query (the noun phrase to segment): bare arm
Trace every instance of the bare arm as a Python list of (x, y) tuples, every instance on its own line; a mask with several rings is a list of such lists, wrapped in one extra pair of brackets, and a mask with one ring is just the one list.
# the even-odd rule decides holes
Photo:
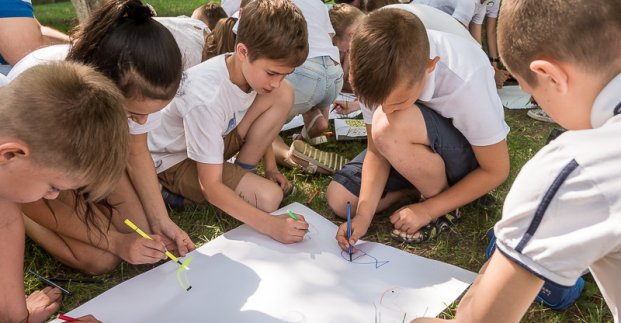
[[(492, 18), (486, 17), (486, 32), (488, 51), (489, 56), (493, 58), (498, 58), (499, 56), (497, 46), (497, 37), (496, 28), (497, 18)], [(498, 67), (496, 62), (492, 63), (493, 67)]]
[(147, 134), (130, 135), (130, 157), (128, 163), (127, 172), (131, 182), (137, 194), (151, 228), (152, 232), (160, 235), (176, 245), (176, 249), (181, 256), (185, 256), (187, 252), (194, 249), (195, 247), (188, 235), (175, 224), (170, 218), (159, 189), (159, 185), (156, 173), (147, 144)]
[(480, 44), (482, 43), (482, 24), (478, 24), (474, 23), (471, 22), (469, 25), (469, 29), (470, 33), (475, 40)]
[(14, 18), (0, 18), (0, 54), (9, 64), (14, 65), (25, 56), (32, 51), (45, 46), (44, 38), (41, 32), (40, 26), (36, 19), (27, 17), (16, 17)]
[(206, 200), (223, 211), (261, 233), (265, 234), (282, 243), (289, 243), (298, 242), (302, 240), (308, 225), (305, 221), (296, 221), (287, 215), (279, 216), (272, 216), (254, 207), (248, 203), (234, 191), (222, 183), (222, 178), (223, 164), (206, 164), (197, 162), (197, 168), (200, 186)]
[(390, 164), (375, 148), (372, 137), (372, 125), (368, 124), (366, 125), (368, 137), (367, 151), (363, 162), (361, 187), (355, 216), (352, 220), (352, 233), (350, 242), (347, 239), (347, 223), (343, 223), (338, 229), (336, 238), (342, 249), (347, 250), (350, 244), (352, 245), (366, 233), (374, 216), (390, 171)]
[(2, 286), (2, 293), (0, 293), (0, 322), (26, 322), (28, 315), (24, 290), (23, 278), (24, 246), (25, 242), (24, 238), (25, 232), (22, 218), (18, 208), (12, 203), (4, 201), (0, 201), (0, 209), (2, 217), (0, 217), (0, 243), (6, 247), (0, 248), (0, 273), (0, 286)]

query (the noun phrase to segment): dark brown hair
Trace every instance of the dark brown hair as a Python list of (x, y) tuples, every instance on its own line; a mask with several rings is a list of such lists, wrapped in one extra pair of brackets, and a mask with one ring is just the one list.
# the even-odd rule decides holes
[(73, 32), (73, 45), (68, 55), (67, 59), (92, 66), (114, 81), (126, 98), (134, 98), (168, 100), (173, 98), (179, 86), (183, 70), (181, 53), (173, 36), (165, 27), (151, 18), (154, 14), (151, 7), (143, 5), (140, 0), (109, 0)]
[(251, 62), (260, 58), (283, 61), (292, 67), (297, 67), (305, 61), (308, 55), (308, 45), (307, 24), (300, 10), (290, 0), (254, 0), (244, 7), (242, 18), (240, 18), (237, 34), (237, 43), (243, 43), (248, 49), (249, 58)]
[(532, 86), (537, 86), (535, 74), (530, 70), (530, 62), (539, 59), (556, 60), (575, 64), (586, 70), (606, 75), (619, 72), (610, 68), (611, 63), (620, 59), (621, 51), (621, 1), (617, 0), (504, 0), (501, 8), (498, 27), (499, 41), (499, 51), (504, 64), (514, 73), (522, 77)]
[[(363, 0), (362, 7), (365, 11), (370, 13), (371, 12), (382, 7), (386, 6), (387, 5), (400, 3), (399, 2), (398, 0)], [(460, 0), (458, 1), (462, 1), (464, 0)]]
[(353, 37), (350, 50), (350, 71), (349, 80), (360, 101), (372, 109), (382, 104), (396, 86), (405, 82), (412, 84), (423, 79), (429, 59), (429, 43), (425, 27), (417, 16), (404, 10), (391, 8), (376, 11), (370, 14), (358, 28)]
[(335, 34), (333, 38), (333, 43), (339, 40), (346, 35), (344, 35), (347, 29), (359, 19), (363, 18), (365, 15), (361, 10), (354, 6), (347, 4), (343, 3), (334, 5), (329, 12), (330, 21), (335, 31)]

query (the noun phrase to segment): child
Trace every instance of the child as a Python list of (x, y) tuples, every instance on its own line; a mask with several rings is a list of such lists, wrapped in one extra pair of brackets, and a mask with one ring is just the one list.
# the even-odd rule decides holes
[(202, 55), (202, 62), (216, 56), (235, 51), (236, 36), (233, 32), (233, 28), (238, 20), (237, 18), (229, 17), (228, 18), (220, 20), (205, 39), (205, 44)]
[[(109, 193), (121, 177), (125, 161), (128, 156), (128, 138), (125, 112), (122, 106), (123, 99), (117, 88), (105, 77), (86, 66), (67, 63), (56, 63), (32, 68), (8, 85), (0, 88), (0, 242), (5, 247), (0, 249), (0, 283), (2, 287), (2, 299), (0, 303), (0, 322), (44, 322), (59, 308), (61, 298), (60, 289), (47, 287), (25, 298), (23, 281), (24, 223), (18, 203), (27, 203), (43, 198), (50, 201), (56, 198), (61, 190), (77, 189), (92, 203)], [(50, 217), (52, 221), (58, 221), (62, 227), (65, 219)], [(85, 316), (81, 320), (96, 320), (91, 316)]]
[(479, 275), (457, 308), (456, 319), (477, 322), (517, 322), (522, 317), (545, 282), (564, 287), (572, 286), (587, 268), (591, 271), (612, 313), (614, 322), (620, 322), (621, 286), (619, 279), (621, 268), (621, 202), (619, 192), (621, 173), (618, 166), (621, 154), (617, 141), (620, 135), (621, 88), (621, 21), (618, 15), (621, 10), (621, 1), (591, 0), (505, 0), (500, 12), (499, 27), (499, 50), (503, 61), (523, 89), (531, 94), (554, 120), (569, 130), (542, 149), (523, 167), (505, 201), (502, 218), (495, 226), (498, 249), (483, 267)]
[[(343, 71), (339, 61), (339, 53), (338, 48), (334, 46), (331, 39), (334, 33), (330, 20), (327, 7), (320, 1), (314, 1), (294, 0), (293, 3), (300, 9), (303, 14), (308, 26), (309, 54), (304, 64), (296, 68), (294, 72), (286, 77), (295, 90), (295, 102), (289, 120), (300, 114), (302, 115), (304, 124), (300, 133), (296, 139), (301, 139), (314, 146), (326, 142), (327, 138), (322, 133), (328, 129), (329, 123), (329, 108), (341, 90), (343, 83)], [(348, 160), (332, 152), (321, 152), (311, 148), (303, 141), (296, 142), (289, 148), (279, 136), (273, 144), (273, 149), (279, 164), (290, 167), (299, 167), (311, 172), (317, 171), (326, 174), (331, 174), (342, 167)], [(311, 151), (321, 158), (313, 160)]]
[(340, 246), (345, 249), (365, 234), (375, 213), (388, 207), (403, 198), (407, 190), (417, 189), (425, 197), (423, 201), (402, 207), (391, 215), (391, 221), (394, 225), (393, 238), (410, 243), (427, 241), (460, 217), (458, 213), (442, 216), (482, 196), (503, 182), (508, 175), (509, 161), (505, 138), (509, 129), (504, 120), (503, 109), (493, 81), (493, 71), (483, 51), (472, 41), (460, 36), (432, 30), (426, 30), (417, 16), (405, 10), (388, 8), (372, 12), (357, 30), (352, 41), (350, 55), (351, 63), (350, 80), (361, 102), (368, 135), (368, 148), (336, 174), (327, 191), (328, 204), (337, 215), (344, 217), (347, 200), (353, 204), (352, 239), (346, 240), (346, 224), (340, 227), (337, 236)]
[[(108, 1), (86, 21), (80, 27), (74, 35), (75, 43), (70, 47), (40, 49), (24, 60), (24, 65), (44, 55), (46, 50), (55, 52), (58, 60), (66, 56), (68, 60), (89, 64), (113, 80), (124, 96), (130, 135), (130, 153), (124, 177), (102, 203), (84, 206), (74, 199), (74, 191), (62, 192), (56, 201), (27, 203), (22, 207), (26, 216), (26, 232), (31, 238), (64, 264), (90, 274), (101, 274), (114, 269), (122, 259), (133, 264), (153, 263), (165, 258), (164, 253), (166, 249), (176, 252), (182, 256), (195, 247), (187, 235), (170, 219), (160, 191), (154, 166), (147, 147), (147, 132), (159, 126), (161, 109), (173, 98), (178, 88), (182, 74), (181, 55), (172, 35), (165, 27), (153, 20), (151, 8), (136, 0)], [(107, 223), (111, 217), (112, 224), (106, 232), (89, 232), (88, 227), (76, 217), (84, 207), (89, 207), (96, 213), (98, 221)], [(145, 240), (122, 222), (127, 217), (143, 230), (153, 235), (155, 240)], [(60, 226), (52, 219), (51, 213), (65, 222)], [(21, 61), (14, 69), (25, 69)]]
[(178, 45), (182, 55), (183, 61), (183, 69), (185, 70), (202, 62), (202, 53), (204, 49), (206, 36), (211, 31), (203, 21), (183, 16), (177, 17), (154, 17), (154, 19), (165, 27), (170, 31)]
[[(292, 186), (278, 170), (270, 145), (279, 132), (293, 104), (293, 88), (282, 80), (306, 59), (308, 52), (306, 24), (300, 11), (288, 0), (258, 0), (250, 3), (244, 9), (237, 33), (235, 52), (214, 57), (188, 70), (186, 78), (178, 96), (163, 111), (161, 127), (149, 134), (149, 148), (153, 156), (162, 185), (170, 191), (194, 202), (207, 201), (237, 219), (280, 242), (289, 243), (301, 241), (309, 225), (303, 220), (297, 221), (285, 214), (272, 216), (267, 213), (277, 209), (283, 197), (283, 191)], [(263, 157), (266, 178), (256, 175), (256, 166)], [(226, 162), (238, 152), (235, 163)]]

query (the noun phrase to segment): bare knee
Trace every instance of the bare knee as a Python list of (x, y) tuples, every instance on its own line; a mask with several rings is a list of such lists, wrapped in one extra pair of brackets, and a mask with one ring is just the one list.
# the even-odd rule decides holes
[(356, 215), (354, 210), (357, 203), (357, 197), (356, 197), (340, 183), (333, 181), (331, 181), (327, 189), (326, 194), (328, 205), (332, 210), (334, 214), (341, 218), (347, 218), (346, 203), (349, 201), (352, 205), (352, 215)]
[(66, 264), (88, 275), (95, 276), (104, 274), (113, 271), (121, 263), (121, 259), (113, 254), (102, 250), (101, 254), (97, 253), (93, 253), (92, 256), (80, 257), (76, 260), (77, 264)]
[[(274, 183), (269, 183), (260, 189), (262, 190), (256, 192), (256, 199), (257, 203), (256, 207), (266, 212), (272, 212), (278, 209), (283, 199), (283, 191), (279, 186)], [(248, 200), (252, 203), (252, 199)]]

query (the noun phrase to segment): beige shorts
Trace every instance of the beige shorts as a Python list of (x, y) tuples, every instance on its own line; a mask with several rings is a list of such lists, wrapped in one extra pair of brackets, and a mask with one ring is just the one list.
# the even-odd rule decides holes
[[(199, 183), (196, 162), (190, 159), (186, 159), (157, 175), (161, 184), (167, 189), (173, 193), (180, 195), (196, 203), (206, 202)], [(235, 164), (230, 163), (226, 161), (238, 153), (245, 141), (239, 136), (237, 129), (233, 129), (224, 139), (224, 160), (222, 174), (222, 183), (234, 191), (243, 177), (248, 171)]]

